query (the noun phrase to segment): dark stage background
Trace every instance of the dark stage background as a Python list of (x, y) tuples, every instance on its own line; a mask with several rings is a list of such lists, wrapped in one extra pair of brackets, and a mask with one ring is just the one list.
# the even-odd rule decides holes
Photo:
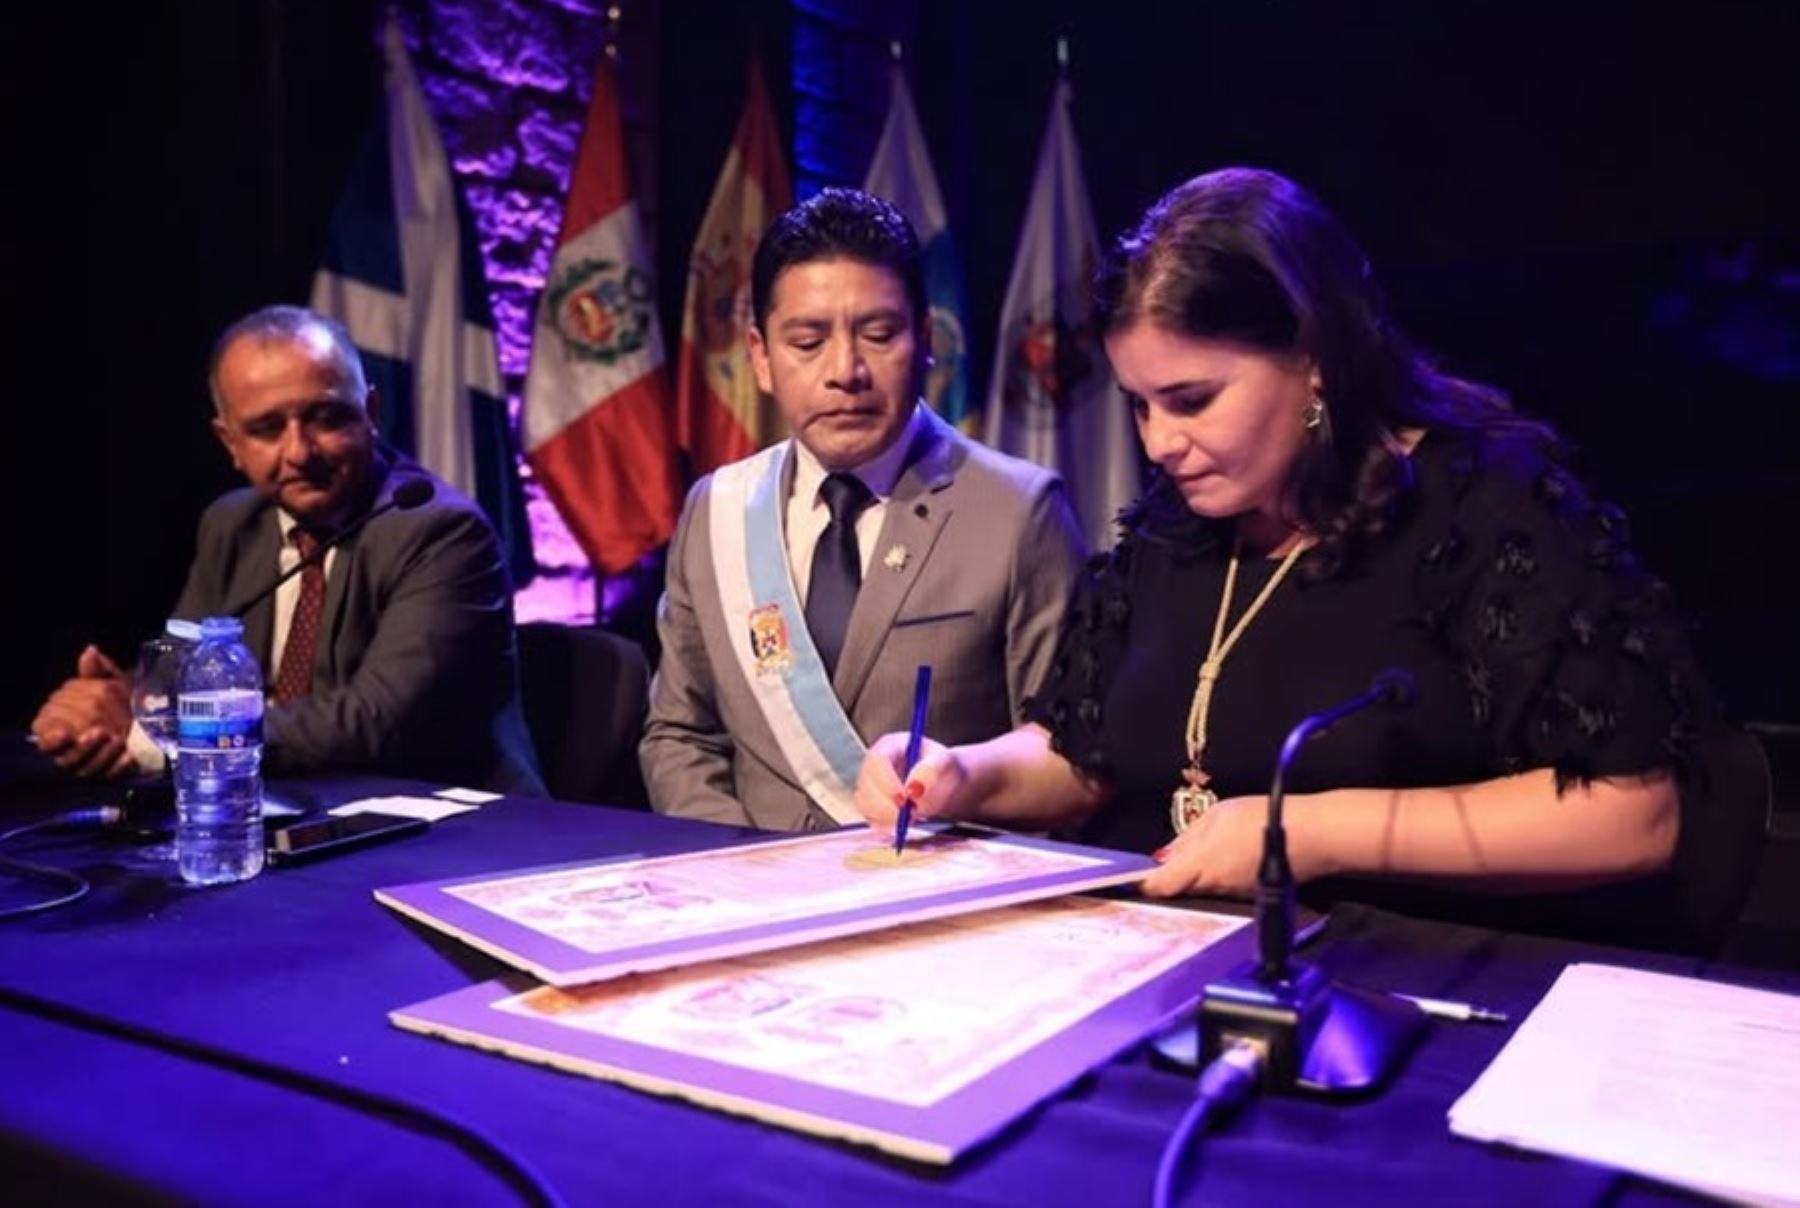
[[(1739, 716), (1800, 720), (1800, 599), (1790, 567), (1800, 500), (1794, 452), (1800, 433), (1800, 72), (1800, 11), (1793, 4), (1715, 4), (1667, 14), (1628, 4), (1279, 0), (1203, 5), (754, 2), (626, 1), (627, 110), (643, 199), (657, 235), (667, 338), (676, 339), (687, 251), (739, 112), (747, 46), (762, 45), (783, 123), (804, 117), (797, 181), (859, 180), (875, 135), (887, 35), (905, 37), (913, 86), (967, 270), (977, 385), (985, 385), (995, 324), (1049, 100), (1055, 34), (1071, 36), (1077, 125), (1103, 236), (1181, 177), (1236, 161), (1281, 169), (1322, 194), (1361, 236), (1410, 330), (1456, 371), (1494, 381), (1576, 438), (1588, 476), (1632, 515), (1639, 546), (1697, 619), (1702, 652)], [(204, 357), (213, 332), (254, 304), (304, 297), (323, 229), (376, 88), (372, 3), (343, 0), (197, 0), (127, 7), (29, 5), (1, 20), (5, 183), (0, 268), (9, 301), (4, 467), (15, 552), (7, 557), (4, 725), (20, 725), (90, 637), (122, 656), (155, 627), (178, 589), (199, 507), (233, 480), (205, 425)], [(491, 0), (497, 29), (531, 9), (553, 17), (582, 97), (600, 39), (603, 3)], [(481, 13), (482, 4), (401, 6), (426, 37), (424, 72), (450, 24), (438, 10)]]

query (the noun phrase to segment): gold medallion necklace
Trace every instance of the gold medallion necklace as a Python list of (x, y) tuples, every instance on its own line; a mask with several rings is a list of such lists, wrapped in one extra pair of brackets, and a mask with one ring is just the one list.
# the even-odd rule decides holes
[(1222, 596), (1207, 656), (1202, 662), (1186, 725), (1187, 766), (1183, 771), (1183, 782), (1171, 794), (1170, 818), (1177, 834), (1194, 824), (1219, 799), (1209, 786), (1210, 778), (1202, 764), (1207, 738), (1208, 719), (1212, 694), (1224, 660), (1292, 567), (1313, 541), (1303, 538), (1283, 559), (1271, 577), (1227, 635), (1225, 628), (1240, 562), (1241, 540), (1235, 540), (1226, 572)]

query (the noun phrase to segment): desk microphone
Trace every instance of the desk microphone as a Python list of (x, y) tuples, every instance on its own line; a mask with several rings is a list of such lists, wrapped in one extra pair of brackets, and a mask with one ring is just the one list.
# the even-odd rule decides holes
[(393, 510), (411, 510), (431, 500), (436, 490), (428, 478), (409, 479), (397, 487), (387, 501), (353, 520), (343, 528), (320, 542), (313, 550), (246, 600), (226, 610), (224, 615), (240, 617), (278, 590), (280, 586), (309, 566), (321, 561), (331, 550), (377, 517)]
[(1393, 668), (1377, 673), (1366, 692), (1303, 719), (1288, 733), (1274, 767), (1256, 899), (1257, 957), (1204, 989), (1199, 1012), (1199, 1063), (1204, 1068), (1222, 1056), (1250, 1048), (1260, 1056), (1262, 1087), (1279, 1094), (1299, 1090), (1345, 1095), (1373, 1090), (1389, 1076), (1424, 1031), (1425, 1015), (1410, 1001), (1329, 981), (1319, 969), (1292, 960), (1295, 890), (1282, 821), (1285, 777), (1304, 745), (1350, 717), (1379, 706), (1404, 707), (1414, 700), (1417, 685), (1409, 672)]
[(1272, 779), (1262, 859), (1259, 868), (1255, 915), (1258, 934), (1258, 979), (1271, 985), (1288, 978), (1293, 945), (1295, 885), (1287, 853), (1282, 819), (1286, 773), (1304, 745), (1346, 719), (1374, 707), (1408, 707), (1416, 697), (1416, 682), (1410, 672), (1397, 667), (1377, 672), (1366, 691), (1335, 706), (1303, 718), (1288, 734), (1279, 753)]

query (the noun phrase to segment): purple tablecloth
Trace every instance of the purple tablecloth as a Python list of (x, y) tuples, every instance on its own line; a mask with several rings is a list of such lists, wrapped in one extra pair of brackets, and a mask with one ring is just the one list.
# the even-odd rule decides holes
[[(118, 1023), (272, 1063), (283, 1070), (419, 1104), (461, 1120), (521, 1158), (569, 1203), (895, 1203), (1082, 1205), (1147, 1202), (1158, 1153), (1191, 1096), (1191, 1080), (1132, 1054), (1093, 1073), (948, 1170), (928, 1168), (395, 1030), (386, 1012), (501, 973), (488, 958), (394, 916), (370, 898), (376, 886), (591, 857), (690, 850), (738, 840), (744, 832), (592, 807), (509, 799), (434, 826), (429, 834), (221, 889), (188, 892), (130, 869), (132, 849), (88, 835), (34, 848), (42, 859), (78, 869), (96, 883), (88, 898), (52, 914), (0, 924), (0, 1169), (27, 1198), (73, 1188), (193, 1202), (274, 1203), (367, 1202), (520, 1203), (521, 1192), (451, 1136), (331, 1094), (107, 1032)], [(1581, 1164), (1490, 1149), (1450, 1137), (1445, 1112), (1502, 1046), (1511, 1029), (1438, 1023), (1387, 1093), (1354, 1106), (1290, 1098), (1254, 1102), (1223, 1131), (1209, 1135), (1187, 1170), (1183, 1203), (1231, 1204), (1448, 1202), (1497, 1205), (1685, 1202), (1682, 1194)], [(1480, 1002), (1522, 1018), (1570, 960), (1608, 960), (1677, 972), (1699, 972), (1693, 962), (1469, 929), (1341, 908), (1312, 953), (1341, 976), (1366, 985)], [(339, 779), (294, 786), (326, 802), (408, 787), (395, 782)], [(0, 810), (30, 809), (32, 793), (15, 785), (0, 795)]]

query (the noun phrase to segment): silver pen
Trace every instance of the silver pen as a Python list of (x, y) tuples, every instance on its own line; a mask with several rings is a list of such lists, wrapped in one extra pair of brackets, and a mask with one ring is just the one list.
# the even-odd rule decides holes
[(1425, 1015), (1460, 1022), (1504, 1024), (1510, 1021), (1508, 1015), (1504, 1012), (1467, 1003), (1394, 992), (1392, 996), (1415, 1003)]

